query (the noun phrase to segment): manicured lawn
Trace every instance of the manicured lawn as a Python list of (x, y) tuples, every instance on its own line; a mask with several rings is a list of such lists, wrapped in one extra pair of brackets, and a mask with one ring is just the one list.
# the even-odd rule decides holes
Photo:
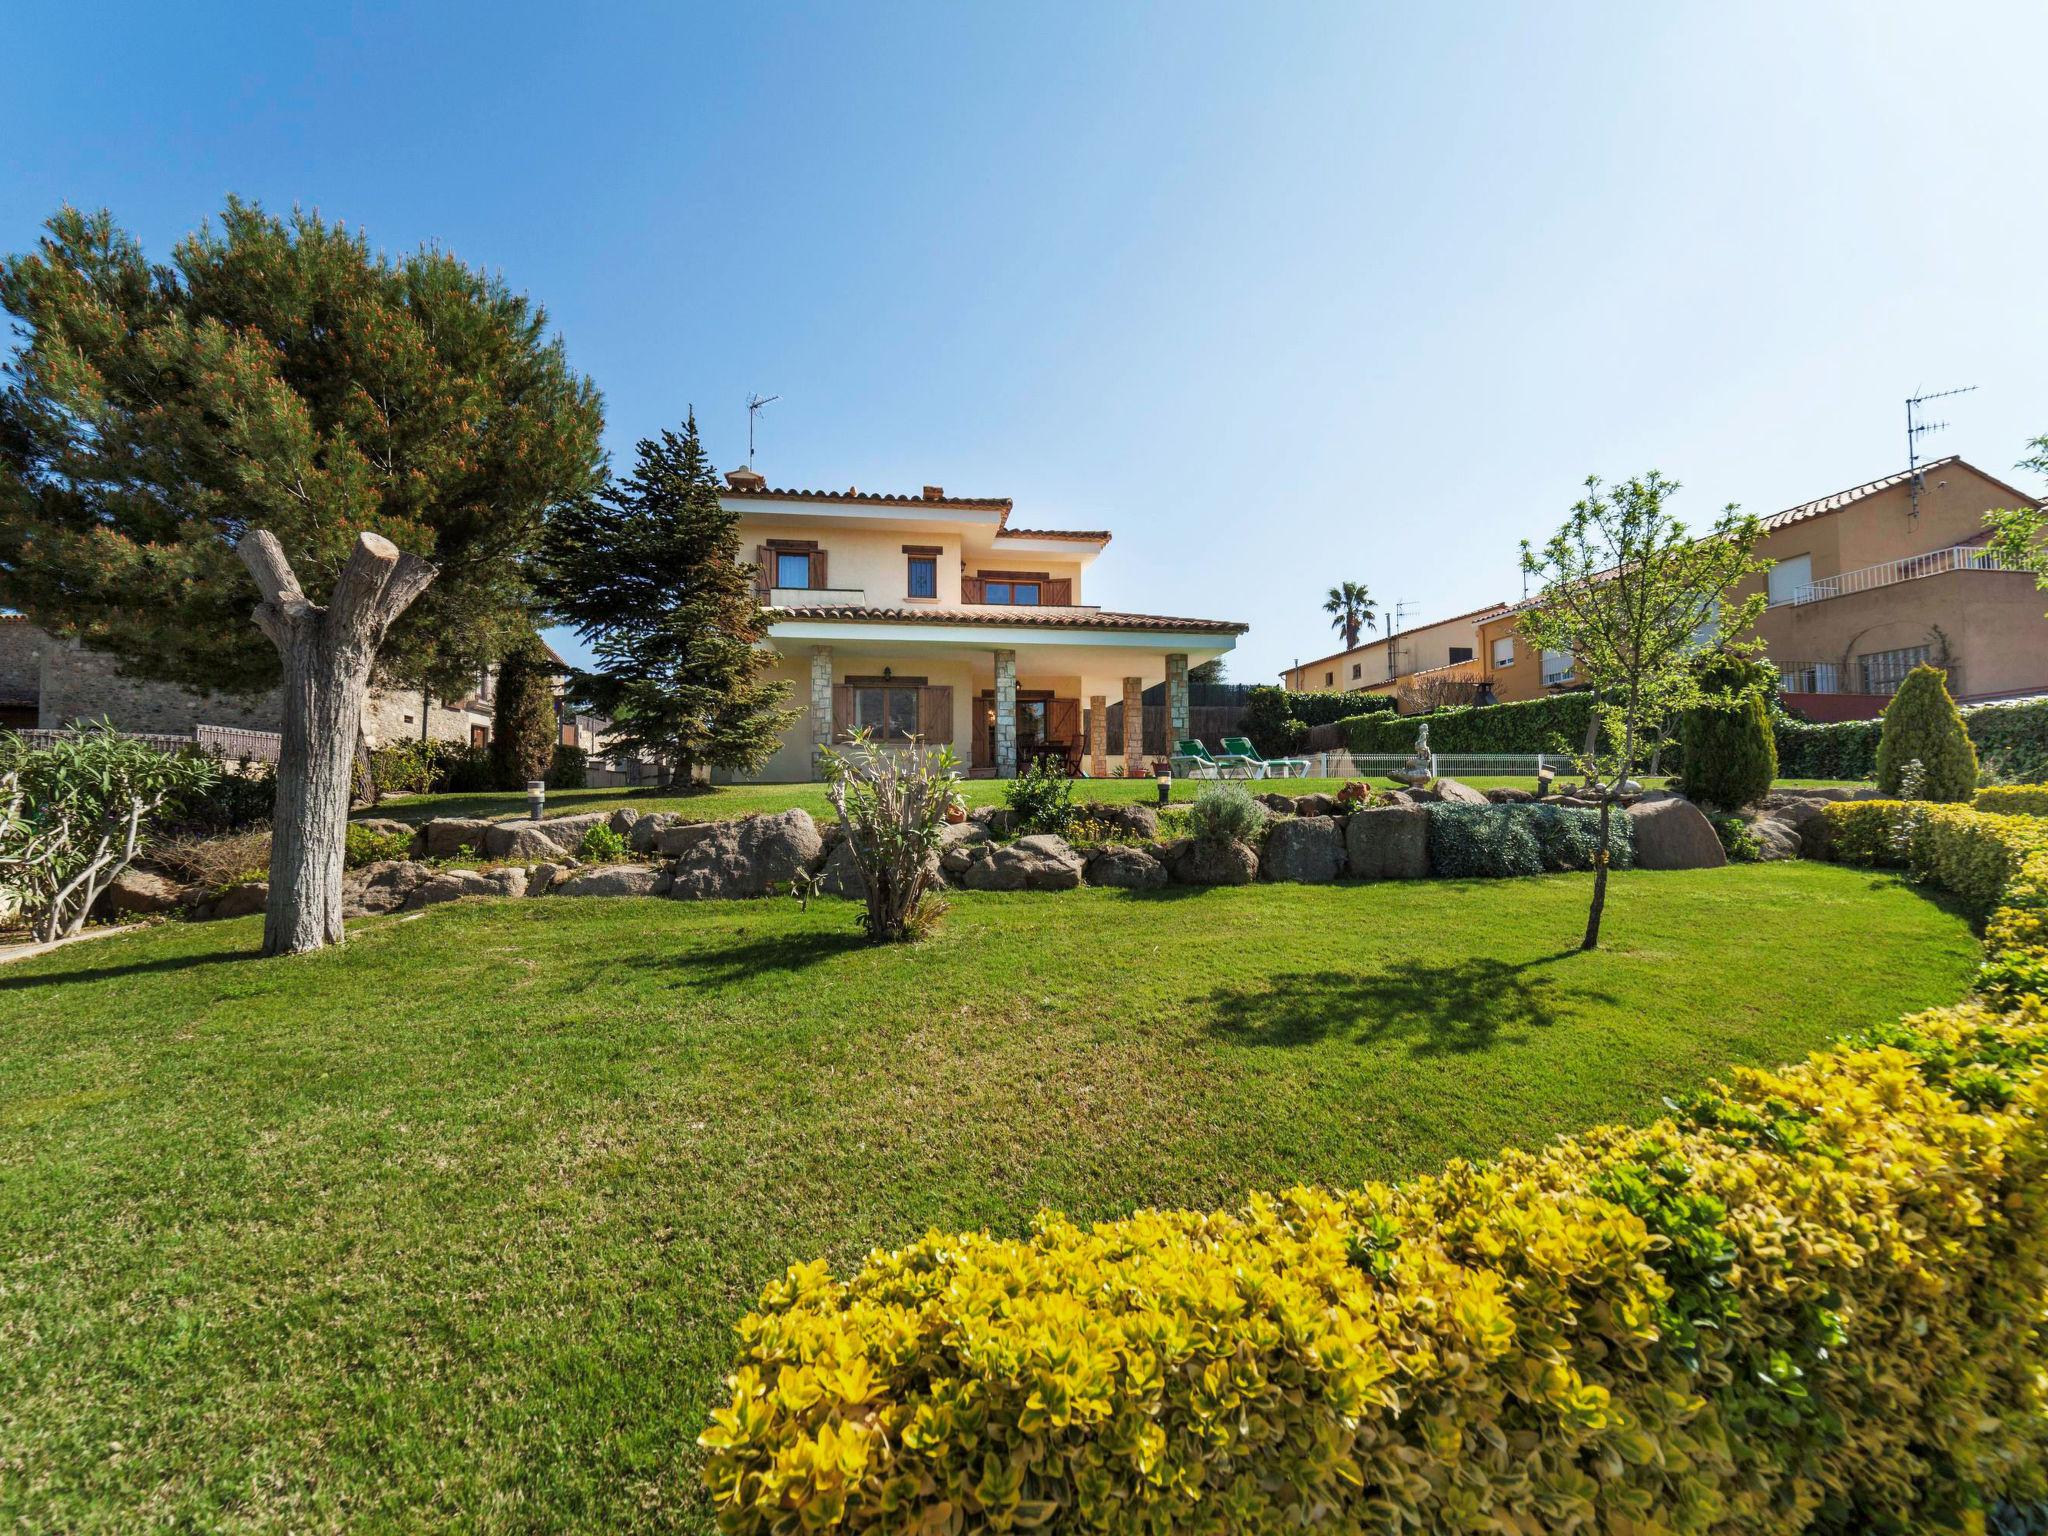
[(1910, 888), (1842, 867), (1788, 864), (1614, 878), (1607, 950), (1575, 954), (1588, 880), (958, 897), (937, 938), (912, 949), (860, 947), (850, 904), (564, 900), (466, 904), (360, 924), (347, 948), (297, 961), (257, 961), (258, 920), (162, 929), (85, 944), (0, 972), (0, 1524), (33, 1530), (706, 1530), (693, 1442), (731, 1355), (731, 1322), (787, 1263), (824, 1255), (838, 1268), (937, 1224), (1020, 1232), (1042, 1204), (1097, 1218), (1153, 1203), (1227, 1203), (1251, 1188), (1396, 1175), (1607, 1119), (1655, 1116), (1662, 1098), (1736, 1062), (1777, 1062), (1852, 1028), (1959, 995), (1975, 959), (1966, 925)]
[[(546, 811), (549, 815), (630, 806), (644, 811), (679, 810), (708, 821), (800, 806), (819, 819), (832, 815), (823, 783), (765, 785), (725, 785), (685, 795), (662, 789), (603, 789), (549, 792)], [(416, 822), (436, 816), (489, 817), (526, 815), (526, 801), (520, 792), (388, 797), (374, 810), (359, 811), (358, 816), (380, 816)], [(1075, 801), (1156, 802), (1156, 781), (1149, 779), (1076, 780)], [(1337, 777), (1248, 784), (1256, 792), (1275, 790), (1289, 794), (1333, 793), (1348, 781)], [(963, 790), (969, 806), (1003, 804), (1004, 780), (966, 780)], [(1535, 790), (1534, 778), (1475, 776), (1462, 779), (1479, 790), (1505, 785)], [(1175, 803), (1192, 802), (1206, 781), (1175, 780), (1171, 797)], [(1783, 780), (1782, 787), (1804, 787), (1837, 781)], [(1393, 781), (1375, 777), (1368, 782), (1393, 788)], [(1660, 788), (1666, 780), (1656, 777), (1643, 782)]]

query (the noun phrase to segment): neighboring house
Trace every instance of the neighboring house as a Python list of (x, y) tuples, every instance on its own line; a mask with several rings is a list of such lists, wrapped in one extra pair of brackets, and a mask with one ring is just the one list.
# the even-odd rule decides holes
[[(771, 759), (745, 781), (782, 782), (815, 779), (817, 749), (866, 728), (885, 741), (951, 744), (970, 774), (1010, 777), (1039, 753), (1056, 753), (1072, 767), (1097, 775), (1150, 771), (1138, 734), (1143, 689), (1164, 681), (1176, 734), (1186, 734), (1188, 668), (1228, 652), (1246, 625), (1228, 622), (1109, 611), (1085, 604), (1083, 581), (1110, 534), (1011, 528), (1009, 499), (955, 497), (929, 485), (917, 496), (772, 489), (750, 469), (730, 472), (723, 504), (740, 514), (743, 549), (758, 562), (760, 598), (773, 615), (767, 643), (775, 657), (772, 674), (790, 683), (791, 703), (804, 709)], [(1120, 699), (1131, 740), (1108, 740), (1108, 705)]]
[(1486, 619), (1506, 611), (1504, 605), (1496, 603), (1454, 617), (1391, 633), (1308, 663), (1299, 663), (1282, 674), (1284, 686), (1292, 690), (1315, 691), (1331, 690), (1376, 693), (1399, 692), (1403, 678), (1474, 662), (1478, 645), (1478, 626)]
[[(2048, 692), (2048, 601), (2030, 574), (2003, 569), (1985, 548), (1984, 512), (2037, 504), (2032, 497), (1956, 457), (1924, 465), (1917, 499), (1910, 475), (1903, 471), (1764, 517), (1759, 554), (1776, 562), (1766, 576), (1737, 590), (1745, 595), (1763, 585), (1769, 604), (1755, 628), (1780, 676), (1787, 707), (1820, 720), (1874, 718), (1912, 667), (1928, 662), (1946, 669), (1951, 691), (1964, 703)], [(1575, 685), (1569, 654), (1535, 652), (1515, 628), (1525, 604), (1481, 622), (1480, 656), (1494, 699), (1503, 702), (1532, 698)]]
[[(221, 732), (276, 733), (281, 727), (281, 700), (276, 690), (252, 696), (202, 694), (170, 684), (121, 676), (114, 658), (53, 637), (20, 615), (0, 615), (0, 728), (56, 730), (103, 718), (132, 733), (193, 737), (202, 730), (217, 741)], [(475, 689), (457, 700), (443, 700), (411, 690), (373, 690), (366, 705), (365, 726), (373, 743), (380, 746), (406, 740), (438, 740), (483, 745), (489, 742), (496, 680), (493, 668), (479, 678)], [(600, 721), (562, 710), (561, 742), (596, 752)], [(243, 743), (262, 755), (261, 743)]]

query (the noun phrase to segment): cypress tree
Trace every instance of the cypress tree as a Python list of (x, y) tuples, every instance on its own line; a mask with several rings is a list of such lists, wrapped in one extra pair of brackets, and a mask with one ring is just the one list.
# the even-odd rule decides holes
[(560, 670), (539, 636), (531, 633), (516, 643), (500, 662), (494, 701), (492, 734), (489, 751), (493, 781), (501, 790), (520, 790), (531, 780), (545, 779), (553, 759), (558, 729), (552, 681)]
[(573, 694), (615, 722), (610, 744), (628, 752), (646, 752), (684, 780), (697, 765), (745, 770), (757, 767), (779, 747), (781, 733), (800, 713), (783, 707), (788, 685), (762, 678), (768, 622), (755, 588), (755, 566), (742, 558), (737, 515), (721, 506), (716, 473), (702, 447), (692, 413), (680, 435), (668, 430), (637, 445), (634, 473), (549, 519), (542, 584), (550, 608), (591, 646), (597, 667), (572, 673)]
[(1750, 804), (1769, 791), (1777, 771), (1776, 745), (1765, 702), (1769, 668), (1721, 650), (1704, 656), (1696, 668), (1698, 698), (1679, 720), (1680, 777), (1684, 794), (1693, 799), (1731, 812)]
[(1943, 670), (1922, 664), (1907, 675), (1883, 713), (1877, 756), (1878, 787), (1883, 795), (1896, 798), (1906, 786), (1907, 765), (1916, 761), (1921, 768), (1920, 796), (1927, 801), (1950, 802), (1970, 800), (1978, 784), (1977, 754), (1957, 705), (1948, 691)]

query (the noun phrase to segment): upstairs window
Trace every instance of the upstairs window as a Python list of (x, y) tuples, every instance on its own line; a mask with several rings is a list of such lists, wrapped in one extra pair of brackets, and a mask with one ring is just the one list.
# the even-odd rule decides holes
[(1448, 664), (1470, 663), (1473, 659), (1473, 651), (1471, 647), (1451, 646), (1448, 650)]
[(797, 589), (811, 589), (812, 557), (809, 552), (796, 552), (780, 551), (775, 554), (775, 587)]
[(932, 599), (937, 597), (937, 560), (935, 556), (925, 555), (913, 555), (908, 558), (908, 572), (907, 595), (912, 598)]
[(1041, 590), (1040, 583), (1033, 581), (991, 580), (985, 583), (985, 602), (992, 605), (1039, 605), (1041, 601)]
[(1767, 604), (1772, 607), (1809, 600), (1812, 595), (1811, 557), (1807, 553), (1778, 560), (1767, 572)]
[(1362, 675), (1362, 664), (1355, 662), (1351, 664), (1351, 678), (1358, 681)]
[(1542, 654), (1542, 681), (1545, 686), (1560, 686), (1568, 684), (1573, 680), (1574, 657), (1570, 650), (1545, 650)]
[(1495, 638), (1492, 643), (1492, 665), (1497, 668), (1503, 668), (1513, 666), (1515, 659), (1514, 639), (1510, 636)]

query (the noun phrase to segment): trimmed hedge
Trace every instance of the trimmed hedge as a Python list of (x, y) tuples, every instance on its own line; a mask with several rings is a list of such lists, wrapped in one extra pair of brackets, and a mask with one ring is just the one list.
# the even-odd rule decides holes
[[(1431, 871), (1438, 878), (1505, 878), (1593, 868), (1599, 844), (1599, 811), (1591, 809), (1524, 804), (1476, 806), (1432, 803), (1427, 809)], [(1634, 856), (1632, 824), (1625, 813), (1617, 812), (1610, 819), (1611, 868), (1632, 868)]]
[(1961, 806), (1888, 800), (1833, 803), (1823, 809), (1825, 854), (1842, 862), (1893, 868), (1910, 868), (1917, 877), (1958, 896), (1975, 919), (1982, 920), (1992, 912), (2029, 857), (2048, 860), (2048, 822), (2032, 815), (2000, 815)]
[(1309, 728), (1371, 713), (1395, 711), (1397, 701), (1390, 695), (1369, 695), (1330, 691), (1291, 691), (1272, 685), (1256, 685), (1250, 689), (1239, 729), (1267, 756), (1295, 751)]
[[(1235, 1534), (1324, 1530), (1702, 1533), (1984, 1531), (1989, 1510), (2020, 1521), (2048, 1495), (2048, 899), (2048, 853), (2028, 839), (2040, 823), (1949, 807), (1919, 807), (1959, 848), (1929, 858), (1930, 875), (1979, 888), (1992, 862), (2006, 870), (1976, 1000), (1914, 1016), (1775, 1072), (1743, 1070), (1646, 1128), (1611, 1127), (1396, 1185), (1254, 1196), (1229, 1213), (1149, 1212), (1084, 1228), (1047, 1212), (1024, 1240), (937, 1232), (835, 1281), (822, 1262), (792, 1267), (745, 1320), (730, 1399), (701, 1437), (721, 1525), (730, 1532), (907, 1532), (972, 1529)], [(1891, 846), (1887, 819), (1907, 809), (1862, 801), (1828, 808), (1838, 848)]]
[(1349, 751), (1376, 754), (1412, 751), (1420, 724), (1429, 723), (1432, 749), (1439, 753), (1576, 753), (1583, 745), (1592, 711), (1592, 694), (1583, 691), (1503, 704), (1454, 709), (1413, 716), (1355, 715), (1341, 722)]
[(1973, 803), (1976, 810), (1997, 814), (2048, 816), (2048, 784), (1990, 786), (1976, 792)]
[[(1874, 720), (1815, 725), (1782, 718), (1773, 722), (1779, 757), (1778, 771), (1781, 778), (1874, 779), (1880, 724)], [(2048, 699), (1962, 709), (1961, 714), (1982, 763), (2005, 777), (2028, 781), (2048, 780)]]

